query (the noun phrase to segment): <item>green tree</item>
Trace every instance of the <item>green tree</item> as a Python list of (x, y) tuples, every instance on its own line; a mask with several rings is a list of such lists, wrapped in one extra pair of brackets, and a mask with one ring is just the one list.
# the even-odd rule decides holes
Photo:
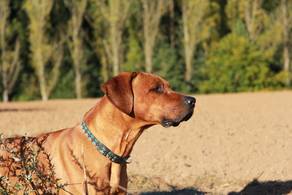
[(93, 34), (94, 39), (91, 43), (93, 49), (101, 64), (101, 67), (100, 74), (102, 78), (101, 80), (104, 82), (108, 80), (110, 76), (111, 68), (110, 70), (111, 58), (108, 43), (104, 37), (104, 35), (108, 33), (108, 27), (106, 22), (104, 21), (103, 16), (100, 10), (99, 6), (99, 2), (98, 2), (94, 0), (90, 0), (89, 3), (88, 10), (90, 18), (90, 24), (93, 30), (92, 32)]
[(9, 20), (8, 19), (10, 12), (9, 1), (7, 0), (4, 0), (0, 1), (0, 72), (1, 82), (3, 90), (3, 99), (4, 103), (9, 101), (9, 96), (12, 91), (14, 87), (20, 71), (20, 58), (19, 60), (20, 43), (18, 39), (14, 42), (14, 48), (9, 47), (9, 43), (8, 42), (10, 37), (8, 37), (8, 35), (13, 34), (11, 25)]
[(191, 0), (193, 1), (186, 0), (182, 0), (182, 13), (183, 35), (184, 54), (185, 62), (185, 80), (190, 81), (192, 77), (193, 73), (193, 61), (194, 53), (198, 44), (202, 41), (210, 36), (210, 30), (214, 23), (213, 19), (208, 19), (210, 11), (212, 5), (209, 0)]
[(138, 37), (137, 37), (135, 32), (132, 31), (134, 30), (130, 30), (129, 35), (128, 46), (128, 50), (126, 54), (126, 58), (125, 63), (123, 66), (123, 70), (126, 71), (141, 71), (143, 62), (143, 51), (140, 45)]
[(171, 47), (171, 43), (169, 43), (164, 39), (163, 39), (157, 43), (157, 48), (155, 49), (153, 62), (154, 64), (153, 71), (161, 76), (167, 80), (170, 84), (173, 89), (182, 91), (189, 92), (189, 91), (186, 87), (184, 80), (184, 70), (180, 64), (183, 64), (183, 60), (178, 58), (178, 56), (176, 52), (176, 48)]
[(144, 42), (144, 51), (145, 63), (146, 71), (148, 72), (152, 72), (152, 64), (153, 50), (155, 45), (155, 41), (159, 30), (159, 26), (161, 17), (163, 14), (167, 9), (168, 5), (171, 0), (141, 0), (143, 8), (143, 22)]
[(99, 18), (99, 22), (101, 22), (104, 24), (100, 24), (105, 28), (104, 32), (108, 35), (96, 38), (98, 39), (102, 39), (102, 43), (105, 49), (106, 55), (109, 58), (106, 60), (112, 63), (112, 71), (113, 75), (117, 75), (120, 70), (120, 65), (122, 64), (123, 48), (123, 34), (125, 26), (125, 22), (128, 17), (129, 13), (129, 9), (132, 3), (132, 0), (125, 1), (115, 0), (110, 0), (108, 1), (102, 0), (98, 1), (93, 1), (96, 5), (96, 12), (101, 12), (98, 15), (102, 18)]
[(282, 33), (283, 54), (283, 59), (284, 63), (283, 68), (287, 76), (286, 77), (286, 86), (290, 87), (291, 83), (291, 66), (290, 68), (291, 60), (291, 56), (292, 48), (291, 50), (292, 38), (292, 2), (288, 0), (281, 0), (281, 4), (280, 4), (278, 16)]
[(69, 28), (68, 30), (70, 38), (68, 42), (72, 59), (73, 59), (73, 64), (75, 75), (75, 90), (76, 96), (78, 99), (82, 97), (82, 66), (84, 66), (86, 62), (84, 61), (86, 61), (84, 53), (84, 47), (82, 33), (82, 23), (86, 9), (87, 5), (87, 0), (75, 0), (73, 1), (68, 1), (66, 2), (68, 7), (71, 11), (71, 18), (69, 22)]
[[(49, 97), (57, 82), (59, 75), (59, 70), (62, 60), (63, 54), (62, 41), (51, 43), (48, 38), (46, 32), (46, 28), (54, 1), (36, 0), (26, 0), (24, 7), (28, 16), (30, 21), (29, 30), (29, 38), (30, 40), (32, 64), (36, 72), (38, 78), (41, 96), (43, 101), (47, 101)], [(48, 66), (51, 65), (51, 67)]]
[(226, 14), (228, 18), (228, 24), (232, 31), (234, 31), (237, 26), (239, 20), (243, 21), (245, 27), (248, 34), (248, 36), (252, 41), (256, 41), (259, 35), (263, 34), (262, 33), (265, 29), (267, 25), (268, 20), (268, 16), (266, 12), (262, 7), (262, 0), (229, 0), (226, 9)]
[(206, 60), (206, 64), (203, 68), (203, 74), (205, 75), (205, 79), (200, 86), (200, 92), (235, 92), (262, 89), (269, 86), (269, 82), (268, 78), (271, 78), (271, 73), (269, 70), (269, 59), (266, 59), (266, 57), (258, 48), (255, 44), (251, 44), (248, 38), (244, 36), (233, 33), (223, 38), (218, 44), (214, 44)]

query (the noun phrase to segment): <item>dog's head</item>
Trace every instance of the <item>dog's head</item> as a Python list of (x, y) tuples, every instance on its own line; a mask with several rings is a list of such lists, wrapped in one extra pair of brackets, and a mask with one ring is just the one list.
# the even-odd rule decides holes
[(116, 106), (118, 109), (132, 117), (146, 121), (151, 124), (162, 124), (163, 127), (177, 126), (180, 122), (188, 120), (192, 116), (196, 101), (195, 98), (178, 93), (171, 90), (169, 83), (160, 77), (152, 74), (139, 72), (139, 73), (134, 72), (132, 73), (126, 72), (118, 75), (105, 83), (102, 87), (103, 91), (114, 106)]

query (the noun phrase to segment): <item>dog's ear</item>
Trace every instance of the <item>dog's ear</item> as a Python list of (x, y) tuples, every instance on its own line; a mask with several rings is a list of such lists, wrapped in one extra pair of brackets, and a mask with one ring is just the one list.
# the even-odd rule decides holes
[(134, 97), (132, 87), (132, 80), (136, 77), (138, 73), (134, 72), (133, 73), (125, 72), (114, 77), (101, 86), (102, 90), (112, 103), (119, 109), (123, 112), (133, 117), (134, 113), (133, 114), (134, 101)]

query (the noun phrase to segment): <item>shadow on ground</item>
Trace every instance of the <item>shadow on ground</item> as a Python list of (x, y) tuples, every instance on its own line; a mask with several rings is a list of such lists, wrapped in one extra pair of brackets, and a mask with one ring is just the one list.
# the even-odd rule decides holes
[(166, 182), (163, 178), (159, 177), (146, 177), (142, 175), (131, 175), (129, 178), (129, 184), (128, 189), (132, 189), (130, 194), (137, 195), (137, 194), (142, 195), (203, 195), (207, 193), (200, 191), (197, 189), (193, 187), (187, 187), (183, 188), (175, 186), (172, 185)]
[(163, 191), (147, 192), (143, 192), (139, 194), (143, 195), (203, 195), (206, 193), (197, 190), (194, 188), (184, 188), (184, 189), (168, 191)]
[(231, 192), (227, 194), (230, 195), (280, 195), (287, 194), (290, 192), (292, 192), (292, 180), (286, 181), (273, 181), (261, 182), (257, 180), (253, 180), (253, 181), (247, 184), (241, 191), (237, 192)]

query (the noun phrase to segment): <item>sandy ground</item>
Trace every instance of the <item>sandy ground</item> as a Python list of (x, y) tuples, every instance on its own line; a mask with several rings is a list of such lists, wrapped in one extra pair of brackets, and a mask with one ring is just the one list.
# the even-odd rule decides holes
[[(160, 126), (152, 127), (145, 132), (138, 141), (132, 154), (132, 162), (129, 166), (128, 172), (130, 176), (129, 193), (157, 191), (155, 193), (169, 192), (169, 194), (194, 194), (204, 192), (211, 194), (234, 194), (238, 192), (244, 194), (285, 194), (292, 193), (292, 90), (282, 92), (269, 92), (214, 95), (197, 95), (197, 106), (193, 117), (188, 121), (175, 128), (164, 128)], [(72, 126), (81, 121), (83, 114), (97, 102), (94, 98), (84, 100), (55, 100), (44, 103), (36, 101), (36, 102), (0, 104), (0, 131), (7, 135), (22, 134), (26, 133), (30, 135), (44, 131), (49, 131)]]

